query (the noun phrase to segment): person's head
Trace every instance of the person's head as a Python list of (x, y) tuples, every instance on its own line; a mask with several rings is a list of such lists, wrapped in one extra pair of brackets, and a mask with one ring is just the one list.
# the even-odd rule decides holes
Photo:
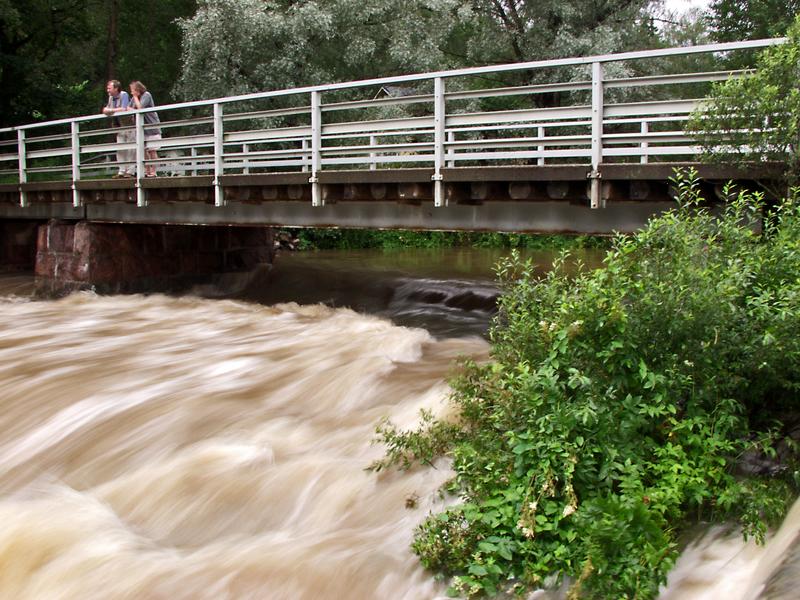
[(139, 80), (134, 80), (129, 84), (130, 90), (132, 94), (140, 97), (148, 90)]
[(115, 96), (119, 95), (121, 89), (121, 85), (120, 81), (116, 80), (109, 80), (107, 83), (106, 90), (110, 95)]

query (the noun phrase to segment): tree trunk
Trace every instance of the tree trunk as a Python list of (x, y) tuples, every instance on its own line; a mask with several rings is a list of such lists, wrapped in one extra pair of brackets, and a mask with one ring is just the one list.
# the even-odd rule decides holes
[(106, 63), (106, 80), (116, 79), (118, 44), (118, 28), (119, 6), (119, 0), (108, 0), (109, 12)]

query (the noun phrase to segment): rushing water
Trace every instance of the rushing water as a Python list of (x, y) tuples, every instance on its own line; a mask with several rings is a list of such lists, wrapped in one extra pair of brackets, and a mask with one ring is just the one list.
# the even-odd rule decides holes
[[(496, 294), (488, 266), (495, 257), (455, 252), (387, 255), (360, 253), (281, 256), (275, 269), (222, 281), (179, 298), (160, 295), (104, 297), (82, 292), (57, 301), (30, 301), (31, 277), (0, 277), (0, 599), (63, 599), (426, 599), (444, 597), (444, 587), (422, 570), (408, 548), (415, 525), (442, 502), (435, 491), (449, 475), (446, 463), (405, 473), (364, 471), (383, 451), (372, 443), (375, 424), (385, 416), (402, 426), (412, 426), (421, 407), (446, 411), (447, 379), (458, 356), (485, 358), (489, 347), (483, 337)], [(800, 529), (800, 514), (787, 519), (786, 547), (770, 559), (767, 551), (742, 544), (734, 535), (714, 530), (685, 551), (663, 598), (745, 598), (786, 584), (769, 567), (791, 558), (787, 551)]]
[[(422, 327), (438, 337), (460, 337), (485, 334), (491, 318), (497, 310), (495, 305), (499, 292), (494, 271), (495, 264), (508, 252), (491, 249), (457, 248), (384, 252), (371, 250), (353, 251), (327, 251), (279, 255), (274, 269), (253, 273), (249, 279), (238, 279), (235, 285), (226, 281), (220, 291), (229, 294), (234, 290), (236, 297), (268, 305), (291, 301), (307, 304), (320, 303), (335, 307), (348, 307), (358, 312), (382, 316), (406, 327)], [(522, 253), (543, 273), (549, 267), (556, 253), (539, 251)], [(574, 258), (590, 264), (598, 264), (602, 256), (599, 251), (579, 251)], [(214, 295), (214, 286), (198, 290), (207, 295)]]

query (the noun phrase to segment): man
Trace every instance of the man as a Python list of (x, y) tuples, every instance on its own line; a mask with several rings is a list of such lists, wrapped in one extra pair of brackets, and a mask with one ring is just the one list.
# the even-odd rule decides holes
[[(117, 132), (116, 139), (117, 143), (129, 143), (135, 141), (135, 131), (128, 127), (130, 119), (122, 119), (118, 114), (128, 111), (130, 101), (128, 93), (122, 90), (120, 82), (116, 80), (108, 80), (106, 90), (109, 95), (107, 104), (103, 110), (103, 114), (112, 117), (112, 127), (117, 128), (126, 127)], [(133, 177), (135, 173), (135, 149), (121, 149), (116, 152), (118, 172), (113, 178), (124, 178)]]

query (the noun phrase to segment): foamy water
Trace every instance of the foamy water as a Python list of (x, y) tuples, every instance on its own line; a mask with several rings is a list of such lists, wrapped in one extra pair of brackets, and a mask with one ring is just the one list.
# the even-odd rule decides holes
[[(457, 355), (482, 356), (488, 347), (480, 338), (436, 341), (424, 330), (395, 327), (387, 321), (340, 309), (291, 305), (270, 307), (234, 302), (158, 296), (99, 297), (87, 293), (52, 302), (3, 301), (0, 305), (0, 559), (0, 598), (430, 598), (442, 593), (408, 549), (414, 527), (438, 501), (435, 491), (449, 473), (445, 468), (376, 475), (364, 470), (383, 450), (372, 444), (375, 424), (385, 415), (409, 427), (422, 407), (440, 409), (447, 394), (445, 380)], [(406, 498), (419, 496), (418, 508), (406, 509)]]

